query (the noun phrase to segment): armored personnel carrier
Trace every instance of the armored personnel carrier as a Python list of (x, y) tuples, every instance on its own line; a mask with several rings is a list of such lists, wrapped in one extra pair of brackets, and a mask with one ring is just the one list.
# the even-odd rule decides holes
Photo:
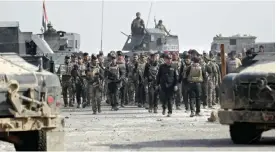
[(219, 110), (218, 115), (221, 124), (230, 125), (230, 135), (233, 142), (237, 144), (245, 144), (254, 143), (260, 140), (261, 136), (263, 132), (271, 129), (275, 129), (275, 52), (262, 52), (254, 55), (255, 56), (248, 64), (241, 67), (237, 69), (237, 73), (231, 73), (225, 76), (223, 79), (221, 87), (221, 110)]
[(21, 32), (19, 26), (19, 22), (0, 22), (0, 52), (13, 52), (18, 54), (28, 62), (34, 65), (38, 66), (38, 59), (41, 58), (43, 59), (43, 68), (49, 71), (57, 70), (60, 64), (64, 64), (64, 59), (66, 55), (70, 55), (73, 53), (77, 53), (81, 51), (79, 51), (80, 45), (80, 35), (76, 33), (67, 33), (63, 31), (56, 31), (50, 23), (48, 25), (48, 29), (42, 34), (34, 34), (31, 32)]
[(63, 151), (64, 145), (64, 120), (61, 116), (59, 106), (62, 101), (61, 96), (61, 85), (58, 76), (50, 72), (43, 70), (41, 66), (39, 68), (25, 61), (25, 60), (15, 53), (0, 53), (0, 135), (0, 140), (9, 142), (14, 144), (16, 151)]
[(132, 56), (134, 52), (135, 53), (141, 53), (158, 52), (162, 53), (167, 52), (179, 52), (179, 43), (178, 36), (174, 35), (165, 35), (165, 33), (159, 29), (155, 28), (146, 28), (145, 30), (145, 34), (141, 35), (128, 35), (124, 33), (123, 34), (127, 36), (127, 39), (122, 49), (123, 52), (126, 52), (127, 55)]

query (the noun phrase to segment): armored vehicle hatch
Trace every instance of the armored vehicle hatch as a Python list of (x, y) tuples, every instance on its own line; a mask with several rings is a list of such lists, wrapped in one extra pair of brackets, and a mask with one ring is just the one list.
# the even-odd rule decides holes
[(160, 53), (167, 52), (179, 52), (179, 43), (178, 36), (174, 35), (170, 35), (166, 36), (162, 30), (155, 28), (148, 28), (146, 29), (145, 30), (145, 34), (143, 35), (132, 35), (128, 36), (127, 35), (123, 33), (123, 34), (127, 36), (127, 40), (126, 41), (122, 49), (122, 51), (124, 51), (128, 52), (127, 54), (131, 56), (134, 54), (132, 53), (139, 53), (143, 52), (146, 53), (151, 51), (154, 52), (162, 52)]

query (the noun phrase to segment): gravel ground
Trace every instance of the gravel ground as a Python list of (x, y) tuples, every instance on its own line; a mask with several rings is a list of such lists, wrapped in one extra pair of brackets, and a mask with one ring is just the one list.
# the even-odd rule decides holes
[[(275, 137), (274, 130), (270, 131), (264, 133), (261, 143), (254, 145), (234, 145), (229, 138), (228, 126), (224, 126), (217, 123), (206, 122), (211, 110), (202, 110), (203, 116), (190, 118), (189, 113), (185, 113), (184, 110), (174, 111), (172, 117), (162, 116), (160, 108), (158, 109), (159, 114), (150, 114), (145, 109), (134, 107), (130, 107), (122, 108), (118, 111), (110, 111), (110, 106), (104, 106), (102, 114), (92, 115), (91, 108), (79, 109), (62, 109), (62, 113), (66, 120), (66, 151), (73, 151), (148, 151), (201, 151), (205, 150), (212, 151), (216, 150), (225, 151), (275, 151)], [(14, 151), (13, 145), (7, 143), (1, 142), (0, 147), (0, 151)]]

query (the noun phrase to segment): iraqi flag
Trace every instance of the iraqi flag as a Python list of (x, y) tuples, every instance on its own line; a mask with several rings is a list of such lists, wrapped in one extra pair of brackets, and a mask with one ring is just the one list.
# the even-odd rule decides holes
[(43, 7), (42, 20), (42, 25), (44, 32), (45, 32), (47, 28), (48, 18), (45, 5), (45, 0), (43, 0)]

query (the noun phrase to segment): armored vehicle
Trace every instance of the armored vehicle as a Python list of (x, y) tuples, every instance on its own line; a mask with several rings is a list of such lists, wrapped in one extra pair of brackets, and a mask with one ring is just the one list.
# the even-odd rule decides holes
[(63, 140), (64, 142), (64, 120), (60, 115), (59, 106), (61, 102), (61, 87), (59, 79), (56, 74), (43, 70), (41, 66), (39, 68), (25, 61), (25, 60), (15, 53), (0, 53), (0, 135), (0, 140), (13, 143), (16, 151), (63, 151), (64, 145)]
[(64, 59), (66, 55), (70, 55), (73, 53), (77, 53), (81, 51), (79, 51), (80, 45), (80, 35), (76, 33), (67, 33), (63, 31), (56, 31), (50, 23), (48, 25), (48, 29), (42, 34), (34, 34), (31, 32), (21, 32), (19, 26), (19, 22), (0, 22), (0, 52), (14, 52), (18, 54), (28, 62), (37, 66), (39, 64), (37, 60), (42, 57), (44, 64), (43, 63), (44, 69), (50, 70), (53, 65), (56, 72), (60, 64), (64, 64)]
[(124, 32), (123, 34), (127, 36), (127, 39), (121, 51), (125, 51), (127, 55), (132, 56), (134, 52), (140, 54), (138, 53), (159, 52), (161, 53), (166, 52), (179, 52), (179, 43), (178, 36), (174, 35), (165, 35), (165, 33), (159, 29), (155, 28), (146, 28), (145, 30), (145, 34), (141, 35), (126, 35)]
[(230, 135), (233, 142), (237, 144), (244, 144), (253, 143), (259, 141), (263, 132), (271, 129), (275, 129), (275, 52), (262, 52), (254, 55), (255, 56), (248, 64), (241, 67), (237, 69), (237, 73), (230, 73), (223, 78), (221, 86), (221, 110), (219, 110), (218, 115), (221, 124), (230, 125)]

